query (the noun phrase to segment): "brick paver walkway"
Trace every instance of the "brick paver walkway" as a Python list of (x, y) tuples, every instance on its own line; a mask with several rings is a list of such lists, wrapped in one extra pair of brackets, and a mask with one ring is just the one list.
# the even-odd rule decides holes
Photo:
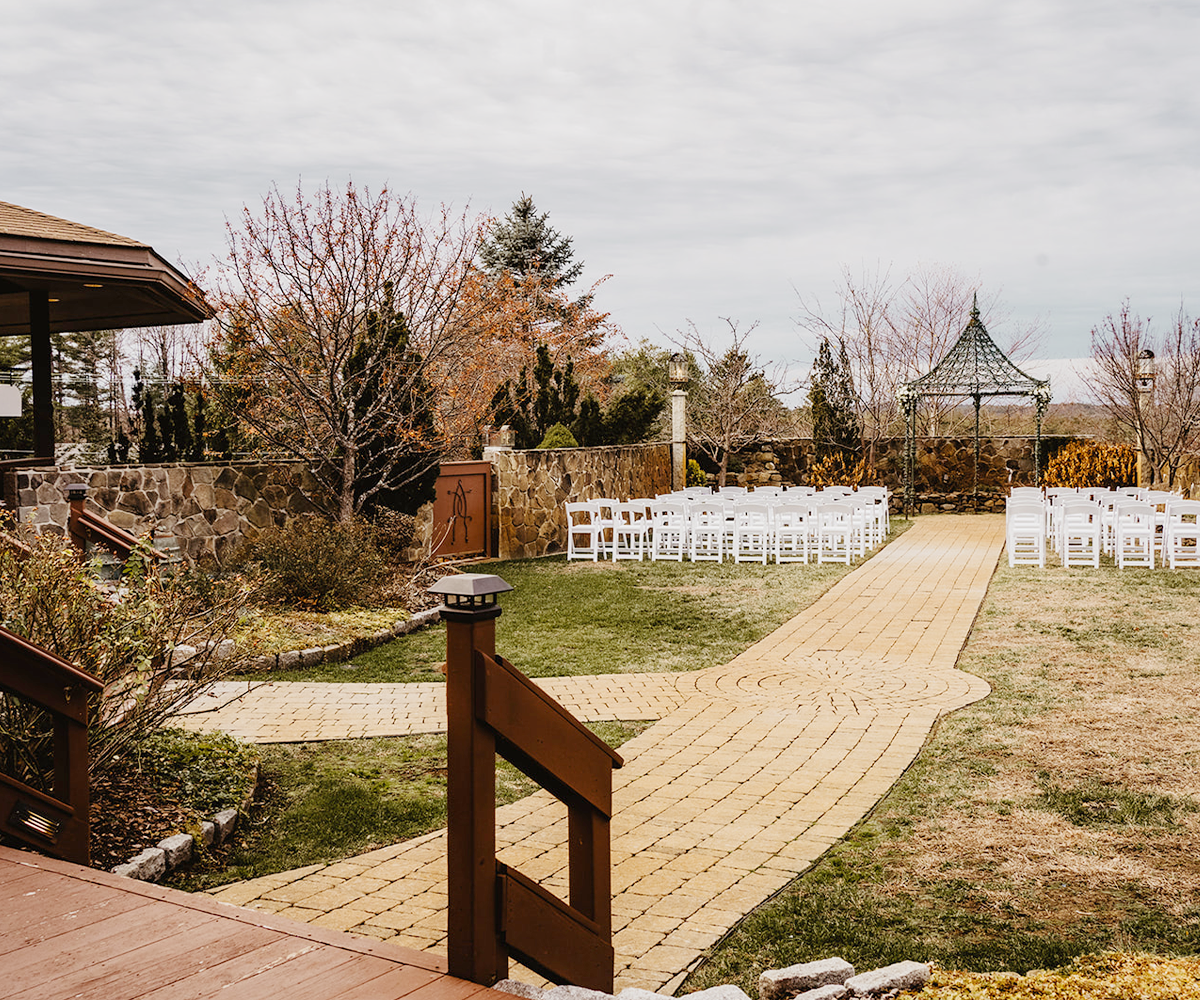
[[(1004, 542), (1001, 516), (927, 516), (803, 612), (725, 665), (689, 674), (556, 679), (543, 685), (589, 718), (648, 718), (647, 704), (662, 708), (662, 719), (620, 749), (627, 765), (614, 773), (613, 878), (617, 984), (671, 992), (705, 950), (754, 907), (792, 880), (863, 817), (912, 761), (939, 715), (985, 696), (987, 683), (954, 669)], [(273, 875), (213, 890), (217, 898), (430, 951), (445, 950), (445, 832), (440, 832), (335, 863)], [(278, 684), (225, 707), (261, 738), (308, 739), (333, 736), (340, 719), (357, 719), (341, 735), (400, 729), (434, 714), (417, 691), (392, 696), (385, 685), (336, 685), (355, 704), (353, 711), (310, 686)], [(561, 893), (566, 891), (566, 809), (541, 792), (498, 811), (499, 858)], [(303, 702), (302, 736), (288, 736), (269, 717), (298, 710)]]

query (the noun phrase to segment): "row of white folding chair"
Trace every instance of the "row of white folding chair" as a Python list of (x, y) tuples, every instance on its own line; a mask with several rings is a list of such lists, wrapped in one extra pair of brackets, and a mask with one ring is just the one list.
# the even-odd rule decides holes
[(743, 502), (731, 505), (714, 502), (657, 501), (652, 504), (651, 559), (722, 561), (728, 554), (737, 562), (756, 561), (765, 564), (773, 554), (777, 563), (796, 561), (843, 561), (848, 563), (874, 545), (877, 520), (871, 508), (860, 504), (805, 502), (762, 504)]
[(1156, 550), (1165, 566), (1200, 566), (1200, 503), (1170, 493), (1154, 499), (1161, 499), (1166, 511), (1159, 511), (1155, 504), (1125, 494), (1108, 498), (1102, 503), (1060, 496), (1058, 504), (1040, 504), (1035, 500), (1010, 500), (1006, 507), (1006, 539), (1010, 563), (1045, 565), (1047, 541), (1052, 538), (1064, 566), (1089, 565), (1098, 568), (1102, 551), (1112, 556), (1120, 569), (1129, 566), (1154, 567)]

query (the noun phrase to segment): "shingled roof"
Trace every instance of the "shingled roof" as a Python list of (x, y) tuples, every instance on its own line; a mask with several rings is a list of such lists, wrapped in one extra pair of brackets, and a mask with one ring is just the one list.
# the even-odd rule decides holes
[(0, 202), (0, 335), (20, 335), (29, 333), (28, 292), (47, 292), (50, 302), (50, 331), (59, 332), (195, 323), (212, 315), (199, 289), (180, 271), (166, 262), (146, 243), (9, 203)]
[(134, 247), (146, 247), (143, 243), (115, 234), (9, 203), (0, 201), (0, 235), (5, 235), (71, 242)]

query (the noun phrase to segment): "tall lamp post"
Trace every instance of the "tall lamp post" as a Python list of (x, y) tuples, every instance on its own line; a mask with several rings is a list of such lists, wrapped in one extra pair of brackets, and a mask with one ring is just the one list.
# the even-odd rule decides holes
[(1137, 470), (1137, 482), (1139, 486), (1156, 484), (1152, 481), (1157, 478), (1157, 471), (1145, 449), (1145, 441), (1143, 408), (1153, 405), (1156, 371), (1155, 353), (1149, 349), (1143, 349), (1137, 356), (1137, 385), (1139, 398), (1138, 405), (1137, 447), (1138, 451)]
[(672, 490), (683, 490), (686, 485), (686, 386), (689, 380), (687, 358), (679, 352), (672, 354), (668, 362), (668, 376), (672, 386)]

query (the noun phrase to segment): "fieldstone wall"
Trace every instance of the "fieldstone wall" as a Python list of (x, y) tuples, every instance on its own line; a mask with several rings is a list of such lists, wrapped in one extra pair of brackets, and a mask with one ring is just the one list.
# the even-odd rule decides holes
[(177, 464), (58, 469), (52, 467), (5, 472), (4, 499), (10, 509), (15, 509), (21, 521), (32, 524), (36, 530), (65, 534), (69, 516), (66, 486), (83, 482), (89, 486), (88, 508), (119, 527), (139, 536), (153, 530), (157, 538), (174, 537), (183, 556), (191, 561), (209, 558), (223, 565), (243, 541), (253, 541), (265, 527), (282, 526), (287, 516), (318, 511), (319, 486), (302, 463)]
[(605, 497), (620, 499), (655, 496), (671, 490), (670, 443), (640, 445), (519, 451), (489, 448), (484, 453), (495, 469), (493, 523), (498, 529), (498, 556), (503, 559), (529, 558), (566, 550), (566, 519), (563, 503)]

